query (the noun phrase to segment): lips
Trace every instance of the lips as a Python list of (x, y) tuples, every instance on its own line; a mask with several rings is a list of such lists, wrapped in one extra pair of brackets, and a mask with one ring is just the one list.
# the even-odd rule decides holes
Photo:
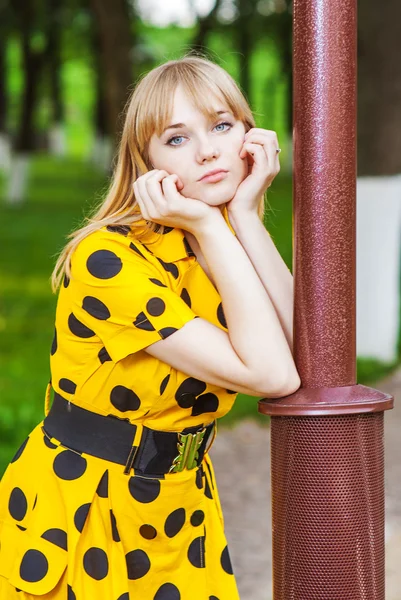
[(208, 172), (203, 175), (199, 180), (200, 181), (205, 178), (209, 176), (214, 175), (220, 173), (227, 173), (228, 171), (224, 169), (215, 169), (213, 170)]

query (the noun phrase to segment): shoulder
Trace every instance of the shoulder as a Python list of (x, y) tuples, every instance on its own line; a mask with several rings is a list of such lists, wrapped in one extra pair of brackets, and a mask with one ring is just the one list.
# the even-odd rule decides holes
[(145, 268), (153, 262), (151, 254), (147, 251), (143, 244), (124, 229), (117, 227), (104, 227), (89, 234), (79, 242), (73, 253), (71, 260), (71, 268), (74, 278), (82, 279), (89, 275), (97, 279), (110, 279), (115, 277), (123, 271)]

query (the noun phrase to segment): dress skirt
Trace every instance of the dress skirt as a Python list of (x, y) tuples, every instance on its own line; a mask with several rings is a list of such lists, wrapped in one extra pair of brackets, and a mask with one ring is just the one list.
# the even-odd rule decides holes
[(155, 476), (125, 475), (123, 466), (64, 446), (44, 430), (42, 421), (32, 430), (9, 464), (0, 482), (0, 600), (15, 600), (39, 598), (46, 600), (235, 600), (239, 598), (224, 531), (223, 517), (211, 459), (207, 452), (197, 469)]

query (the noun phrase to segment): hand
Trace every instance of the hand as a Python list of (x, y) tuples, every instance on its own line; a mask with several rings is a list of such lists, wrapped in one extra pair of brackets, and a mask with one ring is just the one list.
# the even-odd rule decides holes
[(197, 232), (203, 228), (215, 214), (221, 218), (219, 207), (213, 207), (199, 200), (186, 197), (180, 194), (178, 190), (182, 190), (184, 186), (177, 174), (170, 174), (163, 170), (154, 169), (140, 176), (133, 184), (135, 199), (138, 203), (142, 215), (146, 220), (167, 226), (181, 228), (193, 233)]
[(258, 128), (251, 128), (245, 135), (244, 143), (239, 155), (242, 158), (246, 157), (248, 161), (248, 174), (238, 187), (234, 197), (226, 204), (228, 212), (257, 212), (260, 200), (262, 196), (280, 170), (279, 159), (279, 153), (275, 151), (279, 146), (276, 132), (269, 130)]

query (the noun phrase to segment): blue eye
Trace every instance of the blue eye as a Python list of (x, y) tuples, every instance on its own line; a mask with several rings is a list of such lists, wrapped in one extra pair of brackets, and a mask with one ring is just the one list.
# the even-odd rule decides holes
[[(176, 139), (182, 138), (184, 136), (173, 136), (166, 142), (166, 146), (167, 145), (173, 146), (171, 147), (182, 145), (180, 144), (171, 144), (172, 141)], [(229, 122), (220, 122), (222, 123), (218, 123), (215, 127), (218, 127), (222, 125), (227, 125), (230, 129), (232, 126), (233, 125)], [(220, 131), (224, 131), (226, 130), (222, 130)]]

